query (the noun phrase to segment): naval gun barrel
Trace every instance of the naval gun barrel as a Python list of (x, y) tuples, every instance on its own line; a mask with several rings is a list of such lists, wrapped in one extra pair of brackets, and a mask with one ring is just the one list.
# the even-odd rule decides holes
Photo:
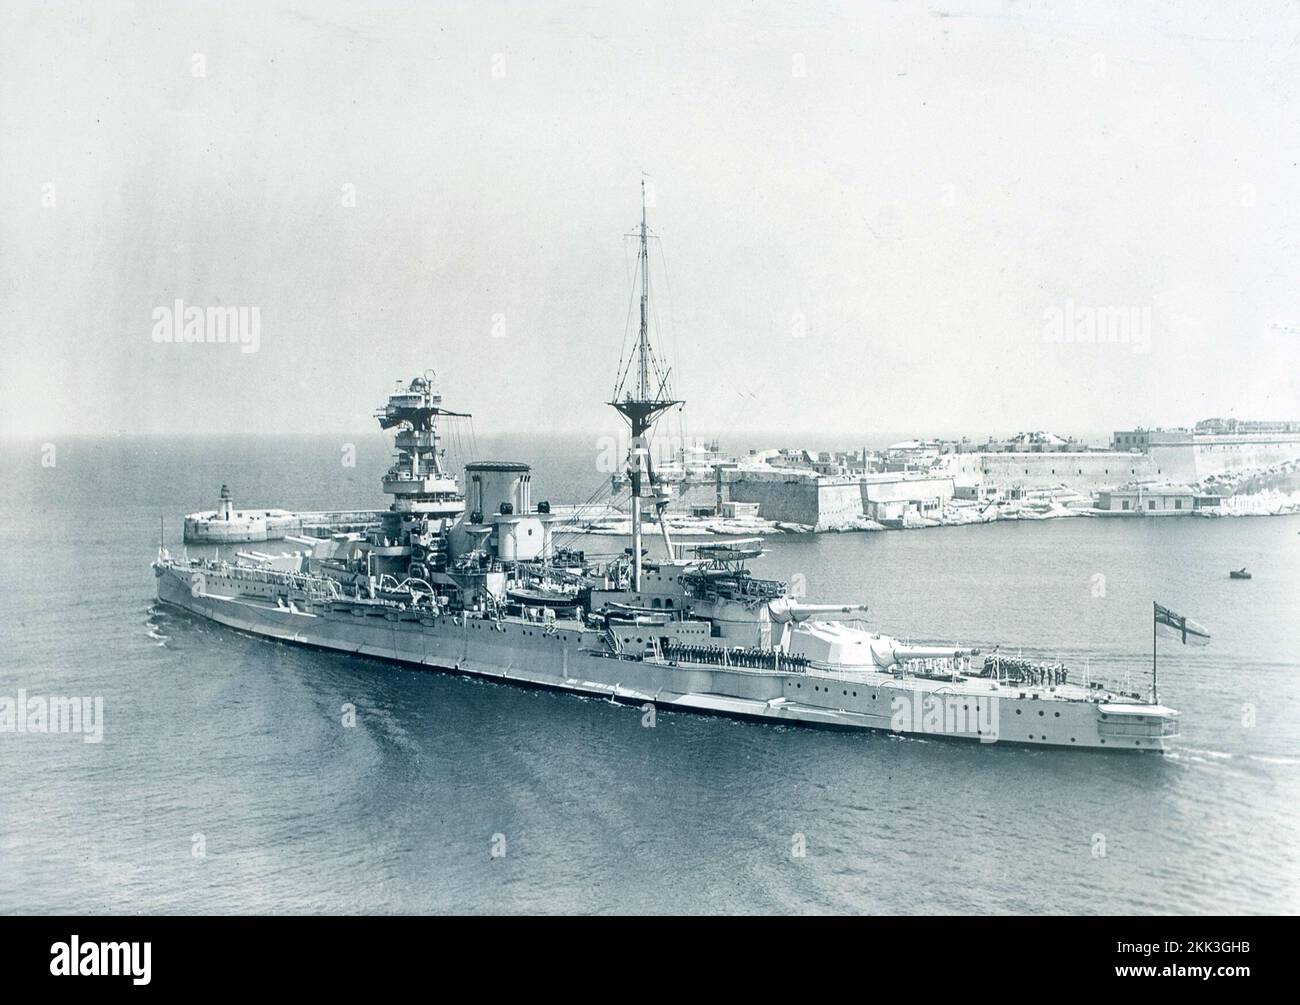
[(913, 660), (928, 660), (951, 661), (954, 670), (963, 658), (974, 656), (979, 650), (968, 647), (950, 647), (913, 645), (901, 643), (888, 637), (878, 637), (871, 644), (872, 657), (876, 665), (883, 668), (890, 667)]
[(916, 659), (938, 659), (969, 656), (973, 655), (978, 651), (972, 648), (927, 646), (897, 644), (892, 647), (893, 654), (897, 660)]
[(868, 607), (864, 604), (839, 605), (829, 604), (805, 604), (796, 602), (789, 598), (781, 598), (771, 602), (767, 607), (773, 622), (782, 623), (790, 621), (799, 622), (823, 615), (839, 615), (852, 618), (859, 617), (866, 613)]

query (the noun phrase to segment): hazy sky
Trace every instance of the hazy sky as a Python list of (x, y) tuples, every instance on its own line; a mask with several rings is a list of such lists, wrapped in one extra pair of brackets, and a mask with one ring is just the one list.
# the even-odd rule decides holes
[[(1086, 431), (1223, 416), (1300, 419), (1300, 8), (1294, 3), (985, 2), (824, 4), (700, 3), (6, 3), (0, 16), (0, 421), (9, 435), (43, 437), (78, 432), (348, 431), (372, 428), (371, 414), (397, 378), (436, 369), (449, 406), (475, 412), (478, 431), (614, 429), (607, 405), (628, 317), (628, 233), (638, 219), (641, 172), (653, 178), (652, 226), (663, 236), (657, 313), (691, 431), (841, 430), (849, 446), (874, 430), (981, 434), (1026, 428)], [(154, 310), (184, 304), (260, 308), (258, 348), (154, 342)], [(1119, 343), (1067, 342), (1053, 323), (1086, 324), (1090, 316), (1132, 321)]]

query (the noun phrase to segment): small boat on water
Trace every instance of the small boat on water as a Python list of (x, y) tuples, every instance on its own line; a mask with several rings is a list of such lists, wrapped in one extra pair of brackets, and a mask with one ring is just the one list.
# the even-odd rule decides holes
[(1248, 580), (1252, 578), (1251, 574), (1243, 567), (1242, 569), (1230, 571), (1229, 575), (1231, 579)]

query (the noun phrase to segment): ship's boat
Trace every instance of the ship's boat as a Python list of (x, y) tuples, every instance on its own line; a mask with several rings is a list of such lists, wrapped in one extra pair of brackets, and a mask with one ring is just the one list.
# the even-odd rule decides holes
[(513, 587), (507, 590), (507, 596), (512, 602), (526, 606), (541, 607), (572, 607), (578, 602), (577, 593), (537, 587)]
[(1231, 579), (1244, 580), (1248, 580), (1252, 578), (1251, 574), (1244, 568), (1230, 571), (1229, 575)]

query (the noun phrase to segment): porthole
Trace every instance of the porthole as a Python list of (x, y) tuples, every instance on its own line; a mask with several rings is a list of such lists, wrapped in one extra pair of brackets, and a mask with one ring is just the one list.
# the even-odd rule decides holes
[(1016, 709), (1015, 714), (1020, 715), (1022, 714), (1022, 711), (1020, 709)]
[(1060, 717), (1060, 713), (1059, 711), (1054, 713), (1054, 717), (1058, 718)]
[(1043, 710), (1038, 710), (1038, 714), (1041, 718), (1045, 714)]

